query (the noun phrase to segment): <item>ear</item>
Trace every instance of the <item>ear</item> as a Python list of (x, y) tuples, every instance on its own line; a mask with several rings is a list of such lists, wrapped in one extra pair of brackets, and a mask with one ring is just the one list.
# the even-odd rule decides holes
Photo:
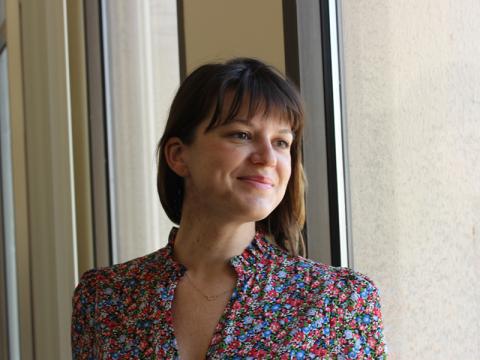
[(171, 170), (181, 177), (186, 177), (189, 173), (189, 172), (186, 160), (187, 160), (187, 152), (188, 148), (179, 137), (173, 137), (168, 139), (164, 147), (164, 153), (165, 159), (167, 163)]

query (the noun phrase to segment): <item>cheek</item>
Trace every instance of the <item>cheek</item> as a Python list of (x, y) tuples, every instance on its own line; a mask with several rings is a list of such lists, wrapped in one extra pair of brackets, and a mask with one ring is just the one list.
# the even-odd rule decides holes
[(218, 167), (218, 169), (229, 170), (235, 167), (235, 165), (241, 162), (246, 157), (245, 152), (243, 149), (226, 145), (216, 147), (212, 153), (212, 159)]
[(288, 182), (289, 178), (290, 178), (292, 169), (291, 168), (291, 157), (289, 156), (285, 156), (280, 158), (279, 158), (278, 162), (279, 172), (281, 177), (284, 182)]
[(194, 165), (202, 171), (218, 176), (222, 177), (234, 170), (244, 155), (241, 149), (219, 143), (215, 144), (217, 145), (202, 150), (202, 154)]

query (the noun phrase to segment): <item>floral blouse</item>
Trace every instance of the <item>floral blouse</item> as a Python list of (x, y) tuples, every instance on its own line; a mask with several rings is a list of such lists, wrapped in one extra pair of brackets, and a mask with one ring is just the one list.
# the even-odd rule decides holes
[[(385, 359), (386, 355), (378, 291), (368, 278), (347, 268), (335, 268), (300, 257), (290, 255), (269, 242), (259, 232), (242, 254), (234, 257), (230, 261), (238, 277), (236, 287), (213, 335), (206, 357), (210, 359)], [(82, 277), (73, 297), (72, 334), (72, 353), (74, 359), (179, 359), (178, 351), (172, 323), (172, 303), (176, 285), (187, 269), (175, 261), (172, 255), (176, 229), (171, 232), (167, 246), (149, 255), (103, 269), (87, 271)]]

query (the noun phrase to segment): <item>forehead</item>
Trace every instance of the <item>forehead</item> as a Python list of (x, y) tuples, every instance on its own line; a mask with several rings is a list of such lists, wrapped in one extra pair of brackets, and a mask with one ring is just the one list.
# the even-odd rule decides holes
[(293, 135), (293, 131), (290, 120), (280, 116), (274, 113), (273, 114), (265, 115), (263, 113), (259, 113), (255, 114), (251, 117), (244, 117), (240, 112), (236, 117), (218, 126), (227, 126), (231, 124), (240, 124), (250, 127), (272, 128), (276, 131), (283, 133), (288, 133)]
[(234, 122), (242, 122), (246, 124), (250, 124), (254, 121), (267, 121), (273, 123), (277, 123), (282, 126), (286, 126), (293, 131), (295, 123), (293, 114), (289, 112), (285, 104), (278, 103), (261, 97), (253, 98), (249, 96), (240, 97), (232, 91), (227, 93), (223, 99), (220, 97), (212, 108), (211, 114), (207, 126), (206, 131), (210, 130), (216, 127)]

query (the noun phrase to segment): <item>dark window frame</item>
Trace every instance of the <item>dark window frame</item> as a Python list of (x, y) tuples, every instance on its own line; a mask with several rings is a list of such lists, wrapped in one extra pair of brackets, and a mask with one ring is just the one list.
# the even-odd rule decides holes
[(84, 4), (85, 8), (85, 19), (87, 77), (88, 121), (90, 145), (90, 154), (93, 214), (92, 220), (94, 235), (94, 263), (96, 267), (105, 267), (113, 264), (111, 236), (110, 203), (110, 195), (108, 179), (108, 160), (106, 120), (104, 69), (102, 31), (102, 15), (101, 1), (93, 0), (86, 0)]
[[(283, 0), (286, 75), (299, 87), (305, 101), (307, 115), (304, 142), (304, 164), (309, 182), (306, 198), (307, 210), (306, 236), (308, 255), (312, 259), (335, 266), (353, 266), (353, 258), (351, 242), (349, 187), (347, 165), (346, 131), (344, 117), (342, 80), (341, 27), (338, 25), (341, 11), (338, 1)], [(331, 23), (332, 16), (336, 21), (335, 34), (331, 33)], [(336, 35), (336, 42), (332, 41), (332, 35)]]

